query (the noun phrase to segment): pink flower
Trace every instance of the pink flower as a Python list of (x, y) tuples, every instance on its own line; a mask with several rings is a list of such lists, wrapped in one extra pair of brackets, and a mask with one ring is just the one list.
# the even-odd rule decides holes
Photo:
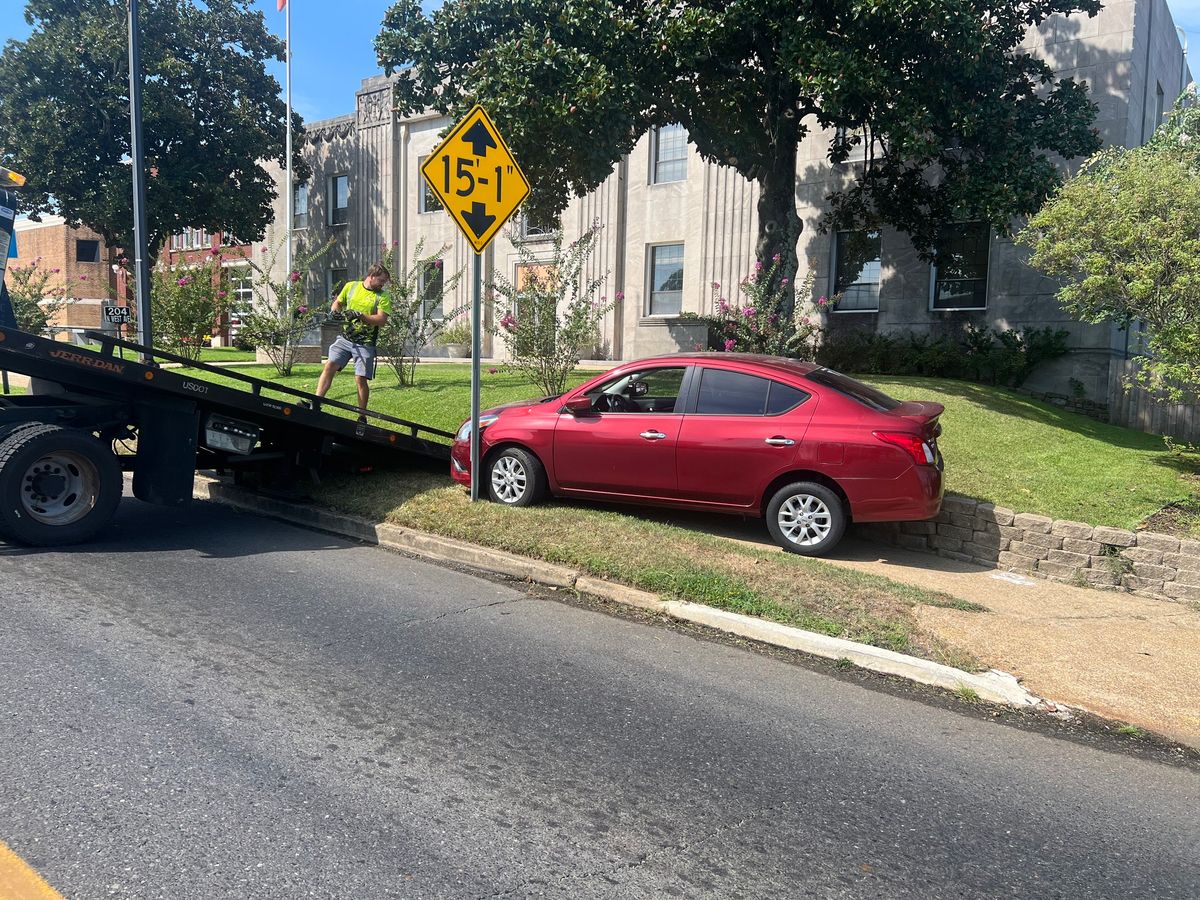
[(724, 350), (727, 352), (732, 352), (736, 346), (736, 340), (732, 339), (726, 339), (724, 342)]
[(440, 259), (436, 259), (434, 263), (435, 268), (441, 269), (443, 266), (443, 261)]
[(261, 247), (261, 252), (263, 253), (267, 253), (268, 251), (268, 247), (264, 245), (264, 246)]
[(182, 277), (177, 280), (177, 286), (185, 286), (190, 283), (191, 279), (187, 277)]
[(399, 241), (397, 240), (393, 240), (392, 245), (392, 247), (398, 247), (399, 243)]
[(623, 291), (618, 291), (614, 297), (615, 302), (621, 302), (625, 299), (625, 295)]
[(86, 281), (88, 280), (88, 276), (84, 275), (80, 275), (79, 278), (80, 281)]
[(227, 296), (227, 292), (222, 290), (217, 292), (218, 299), (225, 299)]
[(819, 306), (824, 307), (828, 304), (828, 300), (824, 295), (817, 300)]
[(781, 280), (781, 286), (785, 286), (789, 284), (789, 279), (785, 277)]
[(489, 368), (488, 373), (493, 375), (497, 374), (499, 370), (496, 368)]
[(297, 271), (292, 271), (289, 276), (289, 280), (293, 283), (299, 282), (300, 278), (300, 273)]
[(222, 254), (219, 248), (213, 247), (209, 252), (212, 257), (218, 257)]
[(772, 260), (776, 264), (780, 262), (781, 258), (781, 254), (777, 253), (773, 255)]
[(703, 351), (703, 345), (699, 342), (695, 342), (693, 345), (693, 349), (696, 351)]
[(774, 325), (778, 323), (779, 319), (778, 314), (773, 313), (768, 316), (768, 320), (769, 324)]
[(721, 286), (719, 282), (714, 281), (713, 283), (712, 281), (712, 288), (715, 290), (719, 290)]
[(753, 318), (757, 313), (756, 307), (749, 306), (742, 309), (742, 315), (747, 318)]
[(808, 317), (804, 317), (801, 321), (802, 321), (802, 324), (806, 325), (810, 325), (812, 320)]
[(761, 271), (763, 268), (763, 264), (761, 260), (756, 260), (755, 267), (756, 271)]
[(307, 314), (308, 310), (307, 306), (302, 305), (297, 308), (297, 313), (302, 316)]
[(718, 304), (718, 310), (722, 313), (727, 313), (730, 308), (729, 303), (724, 298), (720, 298)]
[(507, 331), (511, 331), (515, 329), (517, 324), (517, 321), (511, 313), (506, 313), (499, 321), (499, 325)]
[(61, 269), (59, 268), (54, 268), (50, 270), (51, 274), (56, 274), (60, 273)]
[(119, 263), (122, 267), (123, 266), (128, 264), (128, 258), (123, 256), (119, 259)]

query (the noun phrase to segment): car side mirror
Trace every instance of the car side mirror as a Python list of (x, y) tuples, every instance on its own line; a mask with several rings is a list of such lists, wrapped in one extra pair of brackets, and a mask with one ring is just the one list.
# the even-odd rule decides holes
[(564, 410), (574, 416), (585, 415), (594, 412), (592, 399), (586, 396), (571, 398), (564, 405)]

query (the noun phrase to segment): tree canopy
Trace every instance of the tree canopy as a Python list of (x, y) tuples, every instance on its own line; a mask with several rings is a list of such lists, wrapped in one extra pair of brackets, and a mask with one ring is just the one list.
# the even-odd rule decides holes
[(1099, 145), (1086, 88), (1070, 79), (1057, 79), (1045, 63), (1018, 49), (1028, 30), (1054, 14), (1098, 13), (1100, 0), (533, 0), (450, 0), (428, 17), (417, 0), (399, 0), (387, 13), (375, 45), (384, 70), (397, 73), (396, 104), (407, 114), (431, 108), (455, 116), (477, 101), (488, 107), (534, 185), (530, 211), (541, 220), (555, 216), (571, 198), (596, 188), (650, 127), (681, 122), (704, 159), (731, 167), (759, 184), (757, 256), (761, 262), (781, 254), (777, 277), (794, 285), (801, 223), (796, 210), (797, 147), (813, 128), (842, 128), (828, 153), (831, 163), (845, 162), (860, 142), (867, 154), (851, 185), (830, 195), (826, 226), (870, 228), (887, 223), (908, 232), (919, 251), (930, 252), (940, 223), (979, 218), (1005, 228), (1013, 215), (1032, 213), (1061, 180), (1053, 156), (1069, 158), (1094, 152)]
[[(264, 162), (285, 163), (285, 109), (278, 82), (265, 71), (266, 60), (283, 59), (283, 43), (267, 31), (263, 17), (248, 0), (146, 0), (140, 5), (145, 151), (147, 170), (147, 235), (152, 255), (167, 237), (190, 227), (222, 232), (238, 243), (260, 240), (270, 219), (277, 190)], [(28, 176), (28, 186), (22, 191), (23, 212), (61, 214), (72, 224), (85, 223), (115, 245), (132, 246), (132, 206), (126, 3), (122, 0), (28, 0), (25, 16), (34, 29), (26, 41), (9, 41), (0, 56), (0, 162)], [(297, 156), (295, 166), (300, 179), (308, 170)]]
[(1200, 387), (1200, 113), (1194, 88), (1184, 95), (1148, 143), (1137, 149), (1109, 148), (1093, 156), (1030, 221), (1019, 240), (1033, 248), (1032, 265), (1065, 282), (1057, 295), (1065, 311), (1090, 323), (1111, 322), (1124, 326), (1144, 325), (1149, 358), (1141, 369), (1141, 383), (1176, 399)]

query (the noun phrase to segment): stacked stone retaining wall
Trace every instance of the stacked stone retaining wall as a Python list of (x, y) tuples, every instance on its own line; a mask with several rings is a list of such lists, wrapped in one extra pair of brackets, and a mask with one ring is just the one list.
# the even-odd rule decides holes
[(1023, 513), (957, 495), (947, 495), (935, 521), (877, 524), (858, 526), (861, 534), (890, 544), (953, 559), (1080, 585), (1133, 592), (1137, 595), (1179, 601), (1200, 601), (1200, 541), (1184, 540), (1166, 535), (1101, 526)]

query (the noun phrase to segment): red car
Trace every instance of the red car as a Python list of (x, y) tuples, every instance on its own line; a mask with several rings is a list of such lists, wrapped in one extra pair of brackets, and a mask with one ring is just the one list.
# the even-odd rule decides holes
[[(921, 520), (937, 516), (943, 493), (943, 460), (937, 446), (943, 405), (929, 402), (900, 402), (871, 387), (828, 368), (784, 358), (730, 353), (698, 353), (660, 357), (624, 364), (560, 396), (516, 403), (487, 410), (480, 418), (485, 490), (494, 502), (525, 507), (546, 495), (673, 507), (765, 517), (772, 537), (785, 550), (811, 556), (826, 554), (839, 542), (849, 522)], [(460, 428), (451, 454), (454, 480), (470, 485), (470, 421)]]

